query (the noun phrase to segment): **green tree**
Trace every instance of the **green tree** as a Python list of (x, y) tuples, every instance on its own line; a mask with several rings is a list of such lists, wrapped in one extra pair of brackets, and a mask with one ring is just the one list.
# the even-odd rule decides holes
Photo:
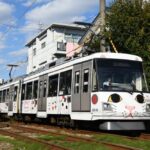
[(137, 55), (142, 57), (144, 61), (144, 67), (148, 81), (149, 89), (150, 87), (150, 3), (148, 2), (143, 2), (143, 0), (115, 0), (110, 8), (109, 12), (107, 13), (106, 20), (106, 28), (105, 35), (107, 39), (111, 38), (117, 48), (118, 52), (133, 54)]

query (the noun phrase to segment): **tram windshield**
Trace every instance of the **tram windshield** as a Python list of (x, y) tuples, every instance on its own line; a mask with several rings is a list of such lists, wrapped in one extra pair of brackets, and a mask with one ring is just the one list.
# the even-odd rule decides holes
[[(138, 61), (121, 60), (111, 59), (97, 59), (95, 64), (96, 70), (95, 74), (96, 74), (98, 82), (95, 80), (96, 81), (94, 84), (94, 78), (93, 81), (93, 88), (97, 87), (99, 89), (97, 90), (101, 90), (108, 91), (106, 90), (115, 91), (148, 91), (146, 84), (146, 80), (145, 80), (142, 67), (142, 63)], [(97, 84), (99, 85), (96, 85)]]

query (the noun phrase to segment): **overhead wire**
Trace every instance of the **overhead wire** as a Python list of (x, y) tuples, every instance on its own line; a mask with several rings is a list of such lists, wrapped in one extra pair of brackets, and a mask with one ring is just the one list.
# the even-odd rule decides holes
[[(37, 1), (38, 0), (32, 0), (32, 4), (31, 2), (30, 6), (28, 6), (28, 7), (18, 18), (18, 20), (22, 19), (23, 17), (31, 8)], [(10, 33), (10, 29), (11, 30), (16, 27), (12, 25), (8, 25), (8, 29), (2, 34), (1, 39), (3, 39), (6, 35), (6, 33), (7, 35), (9, 31)], [(9, 20), (12, 21), (12, 20), (13, 19)]]
[[(27, 9), (23, 11), (23, 12), (18, 18), (18, 20), (22, 19), (23, 17), (31, 8), (37, 1), (38, 0), (32, 0), (32, 2), (28, 7)], [(1, 36), (2, 37), (0, 37), (2, 41), (8, 33), (13, 29), (15, 28), (15, 25), (7, 25), (8, 28), (7, 29)], [(2, 26), (5, 25), (6, 27), (6, 24), (1, 24)], [(12, 20), (13, 19), (9, 20), (12, 21)]]

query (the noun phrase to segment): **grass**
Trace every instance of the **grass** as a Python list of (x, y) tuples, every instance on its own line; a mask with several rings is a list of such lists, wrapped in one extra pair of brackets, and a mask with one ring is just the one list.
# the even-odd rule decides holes
[(39, 138), (44, 140), (49, 141), (52, 143), (68, 148), (72, 149), (73, 150), (92, 150), (90, 149), (95, 150), (110, 150), (102, 145), (98, 144), (93, 144), (85, 142), (79, 142), (71, 141), (67, 140), (67, 137), (63, 135), (64, 136), (56, 136), (46, 135), (42, 135), (40, 136), (39, 137)]
[(10, 143), (8, 144), (12, 145), (13, 149), (14, 150), (47, 150), (44, 146), (36, 143), (28, 143), (14, 139), (10, 137), (1, 136), (0, 134), (0, 142)]
[[(104, 146), (105, 145), (98, 144), (86, 143), (88, 142), (73, 141), (69, 140), (65, 135), (60, 136), (44, 135), (39, 135), (38, 138), (43, 140), (51, 142), (51, 143), (59, 145), (64, 147), (69, 148), (72, 150), (93, 150), (108, 150), (110, 149)], [(97, 141), (104, 142), (108, 142), (116, 144), (120, 144), (137, 148), (145, 150), (149, 150), (150, 146), (150, 142), (149, 141), (139, 140), (128, 139), (124, 137), (122, 137), (118, 135), (95, 135), (91, 137)], [(13, 150), (47, 150), (44, 146), (36, 143), (27, 143), (23, 141), (17, 140), (10, 137), (2, 136), (0, 136), (0, 142), (3, 142), (11, 144), (13, 148)]]
[(145, 150), (149, 150), (150, 148), (150, 141), (138, 140), (123, 138), (119, 136), (115, 135), (97, 135), (93, 137), (98, 141), (107, 142), (108, 142), (116, 144), (120, 144), (133, 147), (138, 148)]
[(58, 136), (46, 135), (41, 135), (37, 137), (40, 139), (49, 141), (53, 140), (51, 141), (57, 141), (55, 142), (59, 141), (63, 141), (67, 138), (66, 137), (65, 135)]
[(109, 150), (109, 149), (102, 145), (98, 144), (93, 144), (82, 142), (66, 142), (64, 143), (60, 143), (64, 146), (70, 148), (73, 150)]
[[(109, 148), (107, 148), (102, 145), (98, 144), (94, 144), (83, 142), (74, 142), (70, 141), (66, 142), (67, 140), (68, 139), (64, 136), (56, 136), (46, 135), (42, 135), (38, 138), (49, 141), (56, 144), (57, 142), (57, 144), (71, 149), (74, 150), (78, 149), (79, 150), (97, 150), (106, 150)], [(109, 142), (111, 143), (124, 145), (128, 146), (145, 150), (149, 150), (150, 148), (150, 141), (138, 140), (128, 139), (124, 137), (124, 138), (118, 135), (94, 135), (96, 136), (91, 137), (97, 141), (104, 142)]]

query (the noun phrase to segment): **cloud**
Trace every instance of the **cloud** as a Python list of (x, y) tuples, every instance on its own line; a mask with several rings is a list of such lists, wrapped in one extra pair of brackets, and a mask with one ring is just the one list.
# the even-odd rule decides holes
[(52, 1), (50, 0), (18, 0), (23, 3), (21, 4), (26, 7), (29, 7), (33, 4), (41, 4), (46, 3)]
[[(27, 13), (26, 12), (25, 18), (26, 20), (25, 25), (22, 29), (22, 30), (27, 32), (27, 31), (31, 32), (30, 28), (37, 30), (39, 22), (45, 25), (46, 26), (48, 26), (53, 23), (70, 23), (74, 21), (86, 21), (87, 18), (86, 13), (89, 13), (95, 11), (95, 8), (98, 8), (99, 0), (49, 0), (49, 2), (42, 4), (44, 5), (39, 5)], [(38, 0), (38, 2), (41, 2), (41, 0)]]
[(54, 0), (44, 5), (36, 7), (36, 8), (26, 14), (26, 19), (30, 22), (38, 22), (40, 21), (44, 23), (55, 22), (67, 22), (65, 21), (69, 22), (72, 18), (73, 17), (82, 16), (85, 12), (92, 11), (92, 7), (93, 8), (98, 4), (98, 0), (93, 1), (89, 0), (75, 0), (77, 1), (71, 0)]
[(7, 31), (9, 31), (10, 27), (15, 24), (15, 20), (13, 16), (13, 11), (14, 13), (15, 9), (14, 5), (6, 3), (7, 2), (1, 1), (0, 2), (0, 32), (1, 30), (0, 35), (0, 50), (6, 48), (6, 44), (5, 46), (6, 41)]
[(26, 50), (28, 49), (24, 48), (23, 49), (15, 51), (10, 52), (9, 55), (14, 56), (18, 56), (16, 57), (21, 56), (22, 56), (26, 55), (28, 51)]
[(12, 14), (14, 12), (15, 8), (13, 5), (0, 1), (0, 24), (14, 24), (14, 20)]

